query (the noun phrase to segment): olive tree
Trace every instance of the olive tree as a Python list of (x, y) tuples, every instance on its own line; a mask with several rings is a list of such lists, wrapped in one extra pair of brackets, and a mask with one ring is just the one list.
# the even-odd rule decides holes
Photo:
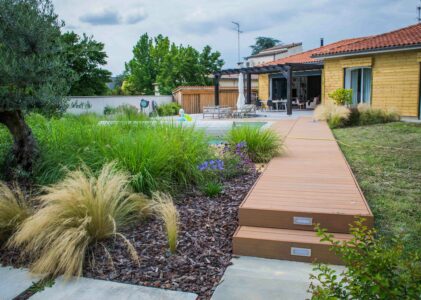
[(49, 0), (0, 0), (0, 122), (7, 127), (13, 138), (13, 159), (7, 164), (22, 172), (31, 172), (35, 160), (39, 155), (36, 141), (30, 128), (26, 123), (24, 117), (27, 112), (34, 111), (60, 111), (65, 109), (67, 100), (63, 95), (68, 94), (68, 87), (67, 80), (69, 73), (63, 62), (60, 43), (60, 28), (63, 26), (54, 12), (53, 6)]

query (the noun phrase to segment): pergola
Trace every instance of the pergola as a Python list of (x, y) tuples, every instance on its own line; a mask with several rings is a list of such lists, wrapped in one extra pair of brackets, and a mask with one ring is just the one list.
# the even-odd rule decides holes
[(260, 66), (229, 69), (222, 70), (214, 73), (215, 97), (215, 105), (218, 106), (219, 104), (219, 80), (222, 75), (227, 75), (238, 74), (242, 73), (246, 75), (246, 88), (247, 86), (246, 103), (251, 105), (251, 74), (269, 74), (278, 73), (282, 74), (287, 81), (287, 114), (290, 115), (292, 114), (292, 80), (294, 72), (320, 70), (323, 68), (323, 64), (319, 62), (316, 63), (290, 63), (274, 65)]

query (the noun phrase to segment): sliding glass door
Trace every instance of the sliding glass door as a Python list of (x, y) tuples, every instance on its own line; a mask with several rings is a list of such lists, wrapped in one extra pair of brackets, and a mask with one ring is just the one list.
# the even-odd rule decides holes
[(352, 89), (353, 93), (352, 96), (354, 106), (361, 103), (371, 104), (371, 92), (372, 72), (371, 68), (345, 68), (345, 89)]

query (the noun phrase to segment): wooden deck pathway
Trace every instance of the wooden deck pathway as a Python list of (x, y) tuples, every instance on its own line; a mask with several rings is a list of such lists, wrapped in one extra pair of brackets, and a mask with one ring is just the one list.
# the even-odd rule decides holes
[(314, 231), (314, 224), (319, 223), (330, 232), (334, 233), (337, 239), (349, 239), (349, 224), (354, 221), (355, 216), (362, 216), (367, 219), (367, 226), (373, 226), (373, 216), (349, 166), (326, 123), (322, 122), (313, 122), (311, 118), (303, 117), (296, 120), (279, 121), (271, 127), (285, 137), (285, 154), (271, 161), (240, 207), (239, 214), (239, 220), (240, 226), (234, 236), (234, 254), (312, 262), (316, 259), (323, 262), (334, 263), (339, 263), (338, 259), (328, 250), (328, 245), (320, 242)]

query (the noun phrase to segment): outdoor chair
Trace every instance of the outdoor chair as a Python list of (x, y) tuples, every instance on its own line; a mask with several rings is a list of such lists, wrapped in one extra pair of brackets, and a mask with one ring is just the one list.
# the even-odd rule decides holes
[(230, 116), (232, 115), (232, 111), (230, 107), (208, 106), (210, 107), (203, 107), (203, 116), (204, 120), (207, 116), (214, 118), (218, 118), (218, 119), (226, 117), (225, 118), (231, 117)]
[(273, 103), (271, 99), (267, 101), (267, 107), (270, 109), (268, 110), (273, 110), (274, 103)]
[(306, 105), (306, 102), (303, 100), (299, 98), (297, 98), (296, 103), (299, 109), (302, 110), (300, 109), (305, 109)]
[(243, 118), (251, 114), (255, 114), (256, 112), (256, 106), (252, 104), (248, 104), (250, 105), (245, 105), (239, 110), (234, 111), (233, 113), (233, 117), (242, 118)]
[(307, 102), (306, 103), (306, 109), (316, 109), (314, 108), (318, 105), (319, 99), (319, 97), (314, 97), (312, 101), (311, 100)]

